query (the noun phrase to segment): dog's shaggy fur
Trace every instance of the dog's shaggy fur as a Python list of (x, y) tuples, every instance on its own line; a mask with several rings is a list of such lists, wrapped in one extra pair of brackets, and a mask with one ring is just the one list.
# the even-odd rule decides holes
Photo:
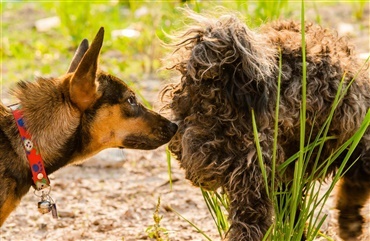
[[(194, 185), (213, 190), (221, 187), (225, 189), (230, 199), (229, 217), (232, 224), (228, 239), (236, 241), (260, 241), (272, 222), (272, 205), (266, 193), (263, 178), (258, 161), (252, 126), (251, 110), (254, 110), (258, 128), (260, 144), (268, 176), (271, 176), (271, 164), (279, 67), (279, 49), (282, 56), (282, 74), (278, 124), (278, 164), (299, 151), (299, 146), (302, 70), (301, 24), (291, 21), (279, 21), (264, 25), (257, 31), (253, 31), (233, 14), (223, 15), (219, 18), (209, 17), (188, 12), (194, 23), (179, 35), (174, 53), (170, 58), (173, 62), (172, 68), (178, 70), (181, 75), (181, 82), (167, 85), (161, 93), (179, 126), (179, 130), (169, 144), (170, 149), (186, 172), (186, 176)], [(307, 73), (307, 104), (306, 141), (311, 133), (315, 137), (328, 116), (339, 85), (344, 76), (344, 90), (354, 77), (355, 80), (335, 111), (328, 135), (336, 138), (326, 141), (320, 160), (324, 160), (335, 150), (354, 134), (361, 124), (370, 105), (370, 86), (368, 69), (360, 71), (362, 67), (353, 52), (353, 48), (331, 31), (309, 23), (305, 24)], [(344, 176), (339, 194), (340, 198), (337, 206), (339, 211), (340, 236), (345, 240), (354, 240), (362, 234), (361, 226), (364, 220), (359, 211), (370, 195), (370, 131), (367, 130), (359, 145), (350, 159), (347, 166), (351, 165), (359, 156), (360, 158)], [(333, 173), (344, 159), (342, 155), (330, 166), (328, 174)], [(292, 177), (288, 171), (286, 176), (280, 179), (289, 181)], [(311, 168), (316, 158), (314, 154), (307, 168)]]

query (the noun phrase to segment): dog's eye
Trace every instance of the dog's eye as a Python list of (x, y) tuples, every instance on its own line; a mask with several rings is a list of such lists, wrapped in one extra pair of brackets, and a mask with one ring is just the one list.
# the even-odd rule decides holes
[(137, 101), (135, 96), (130, 96), (127, 101), (128, 101), (129, 104), (133, 106), (136, 106), (137, 105)]

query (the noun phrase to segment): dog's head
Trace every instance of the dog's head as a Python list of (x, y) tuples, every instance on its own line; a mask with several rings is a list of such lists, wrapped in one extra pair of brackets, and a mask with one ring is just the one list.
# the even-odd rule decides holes
[(70, 100), (80, 111), (84, 113), (84, 120), (86, 124), (90, 131), (92, 141), (90, 145), (92, 149), (115, 147), (123, 148), (142, 149), (154, 149), (168, 142), (175, 133), (177, 129), (176, 125), (160, 115), (146, 108), (137, 101), (135, 94), (123, 81), (116, 77), (98, 70), (98, 57), (103, 42), (104, 30), (105, 29), (101, 28), (89, 48), (86, 40), (83, 41), (77, 51), (69, 69), (71, 74), (68, 87)]
[(269, 98), (274, 98), (270, 92), (277, 88), (271, 79), (276, 69), (275, 62), (275, 52), (267, 43), (264, 37), (252, 31), (234, 15), (225, 15), (218, 18), (206, 17), (188, 12), (195, 25), (189, 27), (177, 37), (174, 54), (170, 58), (174, 63), (170, 68), (180, 71), (181, 77), (181, 83), (168, 85), (162, 92), (162, 99), (170, 102), (165, 106), (170, 109), (174, 119), (179, 124), (179, 130), (170, 142), (169, 147), (186, 171), (186, 177), (195, 184), (210, 189), (214, 189), (223, 184), (225, 178), (237, 163), (247, 158), (248, 148), (252, 143), (246, 143), (247, 140), (253, 140), (253, 132), (251, 128), (251, 110), (254, 109), (259, 124), (266, 124), (269, 120), (268, 108), (270, 108)]
[(177, 130), (177, 125), (158, 114), (146, 108), (136, 100), (134, 91), (119, 78), (99, 70), (98, 65), (98, 59), (104, 36), (104, 29), (101, 27), (90, 47), (87, 40), (83, 40), (76, 52), (69, 69), (66, 74), (58, 78), (44, 79), (39, 77), (36, 82), (19, 82), (13, 92), (20, 101), (29, 131), (33, 136), (46, 160), (55, 159), (57, 155), (64, 156), (72, 155), (73, 161), (78, 161), (107, 148), (154, 149), (168, 142)]

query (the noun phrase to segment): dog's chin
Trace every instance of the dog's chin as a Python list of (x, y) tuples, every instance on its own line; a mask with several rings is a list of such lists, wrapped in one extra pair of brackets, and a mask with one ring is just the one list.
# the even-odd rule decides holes
[(157, 148), (163, 145), (169, 141), (170, 139), (171, 138), (156, 139), (152, 139), (141, 136), (136, 136), (132, 135), (134, 136), (129, 136), (124, 139), (123, 142), (123, 146), (119, 147), (121, 148), (130, 149), (150, 150), (156, 149)]

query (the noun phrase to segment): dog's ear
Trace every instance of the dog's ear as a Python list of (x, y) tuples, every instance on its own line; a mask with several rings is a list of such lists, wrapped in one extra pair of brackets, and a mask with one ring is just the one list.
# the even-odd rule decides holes
[(104, 29), (105, 28), (101, 27), (91, 45), (83, 56), (74, 73), (71, 80), (69, 89), (70, 93), (70, 97), (73, 103), (82, 111), (86, 110), (95, 100), (97, 96), (97, 90), (98, 84), (96, 81), (96, 77), (98, 69), (98, 61), (100, 50), (102, 46), (104, 35)]
[(88, 50), (89, 44), (87, 39), (83, 39), (79, 46), (78, 47), (71, 62), (70, 66), (67, 72), (67, 73), (71, 73), (75, 71), (82, 58), (87, 50)]

